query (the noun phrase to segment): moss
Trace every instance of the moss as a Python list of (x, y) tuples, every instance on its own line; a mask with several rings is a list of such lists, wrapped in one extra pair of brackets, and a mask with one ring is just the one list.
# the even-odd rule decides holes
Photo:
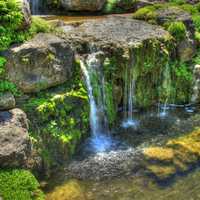
[(187, 30), (185, 24), (182, 22), (172, 22), (170, 23), (169, 23), (165, 25), (167, 28), (167, 29), (172, 36), (178, 41), (180, 41), (186, 38), (186, 34)]
[[(135, 100), (136, 106), (142, 107), (144, 108), (153, 105), (159, 101), (160, 97), (160, 93), (159, 86), (161, 86), (163, 81), (162, 73), (166, 70), (165, 69), (169, 62), (169, 57), (170, 57), (169, 53), (172, 47), (171, 43), (172, 41), (169, 36), (169, 40), (164, 41), (154, 40), (148, 40), (144, 42), (137, 48), (133, 47), (132, 52), (129, 53), (135, 56), (131, 59), (133, 59), (133, 71), (135, 82)], [(127, 64), (127, 68), (128, 66), (131, 64)]]
[(157, 15), (156, 11), (155, 13), (156, 8), (153, 6), (147, 6), (149, 7), (145, 7), (140, 9), (133, 14), (133, 18), (137, 19), (142, 20), (153, 22), (155, 22)]
[(88, 135), (89, 131), (89, 112), (87, 92), (81, 83), (79, 81), (79, 85), (75, 85), (74, 89), (70, 89), (67, 84), (65, 85), (41, 92), (34, 96), (24, 103), (22, 107), (27, 114), (31, 122), (30, 127), (31, 136), (37, 141), (35, 145), (38, 150), (43, 158), (46, 165), (50, 168), (58, 163), (62, 163), (66, 161), (74, 154), (77, 147), (81, 140)]
[(40, 185), (36, 179), (29, 171), (13, 169), (14, 170), (0, 170), (0, 196), (5, 200), (44, 200), (44, 195), (40, 189), (39, 190)]
[(166, 142), (166, 144), (162, 147), (154, 147), (146, 148), (144, 151), (144, 156), (146, 161), (145, 164), (145, 168), (156, 177), (160, 179), (167, 178), (174, 175), (178, 172), (187, 172), (191, 167), (199, 162), (200, 158), (200, 138), (199, 140), (200, 133), (200, 129), (199, 129), (180, 137), (172, 139)]
[(103, 9), (103, 12), (106, 13), (123, 13), (127, 11), (132, 9), (137, 1), (138, 0), (124, 0), (119, 2), (118, 0), (107, 0)]
[(176, 170), (177, 169), (173, 166), (169, 166), (155, 165), (148, 165), (147, 168), (147, 170), (159, 180), (161, 181), (169, 178), (175, 174)]
[(144, 150), (144, 156), (148, 159), (152, 160), (153, 159), (166, 162), (171, 162), (173, 160), (174, 154), (173, 150), (170, 148), (154, 147), (150, 147), (152, 148), (148, 148)]
[(55, 189), (55, 190), (47, 195), (47, 199), (50, 200), (58, 200), (63, 199), (63, 196), (65, 196), (65, 200), (74, 200), (78, 199), (81, 200), (85, 200), (84, 188), (80, 185), (78, 181), (74, 180), (71, 180), (67, 182), (63, 184), (63, 185), (56, 188)]

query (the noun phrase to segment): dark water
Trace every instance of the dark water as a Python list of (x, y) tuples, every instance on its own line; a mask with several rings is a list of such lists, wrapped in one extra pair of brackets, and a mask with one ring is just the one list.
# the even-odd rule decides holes
[[(162, 145), (167, 139), (179, 136), (192, 130), (196, 127), (200, 126), (200, 121), (199, 108), (189, 107), (182, 107), (178, 108), (170, 107), (166, 109), (163, 115), (163, 109), (152, 108), (151, 110), (139, 112), (134, 112), (135, 126), (123, 128), (120, 122), (118, 127), (114, 130), (112, 130), (112, 137), (109, 137), (109, 144), (104, 152), (95, 152), (95, 145), (88, 140), (81, 146), (78, 153), (75, 157), (75, 161), (73, 161), (70, 170), (75, 173), (69, 175), (65, 170), (55, 175), (49, 182), (51, 186), (48, 187), (47, 200), (169, 200), (200, 200), (200, 168), (198, 168), (184, 176), (176, 177), (171, 183), (164, 185), (166, 186), (160, 185), (151, 178), (146, 176), (141, 170), (134, 170), (134, 174), (131, 166), (135, 165), (134, 153), (145, 147), (147, 147), (153, 144)], [(130, 171), (127, 174), (125, 170)]]

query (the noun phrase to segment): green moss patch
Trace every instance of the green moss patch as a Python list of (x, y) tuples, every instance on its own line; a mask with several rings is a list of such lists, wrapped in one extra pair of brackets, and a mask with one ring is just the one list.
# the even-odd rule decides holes
[(179, 172), (184, 173), (182, 172), (187, 172), (191, 167), (192, 166), (196, 164), (200, 161), (200, 129), (198, 129), (194, 131), (183, 136), (167, 141), (165, 145), (162, 147), (151, 147), (144, 149), (143, 153), (145, 158), (145, 167), (149, 173), (154, 175), (157, 179), (162, 180), (169, 178)]
[(40, 189), (39, 188), (40, 186), (38, 182), (34, 176), (28, 171), (24, 170), (19, 170), (15, 169), (17, 170), (0, 170), (0, 197), (1, 197), (5, 200), (44, 200), (44, 195)]

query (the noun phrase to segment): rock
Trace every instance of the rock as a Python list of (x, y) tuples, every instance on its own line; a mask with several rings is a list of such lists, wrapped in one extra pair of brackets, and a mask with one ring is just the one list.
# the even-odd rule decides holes
[(187, 29), (187, 31), (186, 38), (178, 43), (177, 46), (177, 55), (181, 61), (190, 61), (195, 54), (196, 52), (196, 46), (195, 42), (194, 37), (195, 30), (193, 22), (192, 17), (189, 13), (181, 9), (174, 7), (168, 7), (170, 8), (161, 9), (157, 11), (157, 20), (158, 24), (163, 25), (166, 23), (173, 21), (180, 21), (184, 23)]
[(11, 109), (15, 107), (15, 99), (13, 95), (11, 94), (13, 93), (7, 92), (5, 93), (4, 93), (0, 95), (0, 110), (7, 110)]
[(193, 71), (194, 79), (193, 94), (191, 100), (192, 103), (199, 103), (200, 97), (199, 93), (200, 95), (200, 65), (198, 64), (196, 65), (195, 66)]
[(6, 67), (6, 72), (9, 80), (17, 85), (22, 91), (26, 93), (37, 92), (44, 89), (61, 84), (71, 78), (74, 59), (74, 54), (70, 46), (66, 41), (55, 36), (50, 34), (39, 34), (31, 40), (19, 46), (11, 48), (5, 55), (8, 61)]
[(28, 1), (29, 0), (21, 0), (22, 5), (21, 9), (22, 9), (23, 18), (23, 22), (21, 28), (22, 29), (26, 29), (30, 27), (31, 23), (31, 14), (30, 5)]
[(61, 186), (56, 188), (54, 191), (48, 194), (47, 195), (47, 199), (50, 200), (58, 200), (63, 199), (63, 195), (65, 200), (86, 200), (85, 193), (84, 189), (78, 181), (74, 180), (71, 180)]
[(185, 39), (179, 42), (178, 41), (177, 48), (177, 54), (180, 60), (184, 62), (186, 61), (190, 61), (195, 54), (196, 52), (196, 46), (195, 41), (191, 39), (188, 37), (185, 38)]
[(66, 169), (66, 173), (74, 178), (86, 180), (90, 179), (91, 180), (100, 180), (107, 179), (113, 177), (117, 177), (122, 175), (125, 176), (129, 176), (134, 173), (138, 171), (140, 167), (141, 152), (136, 150), (132, 148), (128, 148), (130, 149), (112, 151), (104, 153), (100, 153), (89, 156), (84, 159), (76, 161), (76, 160), (72, 161)]
[[(73, 42), (77, 44), (78, 41), (81, 44), (86, 44), (86, 48), (90, 49), (92, 43), (94, 47), (97, 46), (103, 48), (104, 51), (107, 48), (111, 48), (114, 46), (123, 47), (127, 47), (137, 45), (139, 43), (149, 39), (161, 39), (169, 36), (169, 33), (158, 26), (149, 24), (145, 22), (137, 20), (132, 19), (129, 17), (115, 16), (113, 17), (108, 17), (104, 19), (98, 20), (92, 20), (73, 27), (67, 28), (66, 34), (66, 38), (70, 39)], [(65, 25), (62, 29), (65, 30)]]
[(26, 115), (22, 110), (18, 109), (14, 109), (9, 111), (0, 112), (0, 167), (21, 167), (25, 166), (27, 160), (30, 154), (31, 150), (31, 145), (27, 129), (28, 129), (28, 124), (27, 120)]
[(105, 0), (61, 0), (61, 3), (62, 7), (66, 9), (66, 10), (75, 11), (92, 11), (92, 12), (96, 11), (100, 11), (102, 9), (105, 2)]

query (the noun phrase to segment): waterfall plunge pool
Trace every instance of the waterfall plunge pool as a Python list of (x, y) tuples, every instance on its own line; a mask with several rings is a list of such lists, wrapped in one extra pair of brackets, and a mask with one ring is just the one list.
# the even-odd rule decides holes
[[(163, 108), (153, 108), (147, 111), (137, 112), (133, 113), (134, 119), (139, 122), (137, 127), (133, 127), (123, 128), (120, 121), (119, 126), (112, 130), (109, 139), (109, 144), (107, 149), (99, 150), (102, 152), (96, 152), (91, 143), (92, 138), (90, 138), (82, 145), (74, 158), (66, 168), (55, 173), (51, 178), (46, 188), (47, 196), (46, 200), (165, 200), (170, 199), (175, 200), (179, 199), (184, 200), (196, 200), (200, 199), (200, 195), (199, 191), (200, 187), (199, 181), (200, 175), (200, 169), (198, 168), (183, 176), (178, 176), (172, 181), (160, 184), (150, 177), (146, 175), (142, 169), (137, 169), (135, 172), (131, 167), (136, 164), (136, 170), (138, 157), (137, 152), (146, 147), (156, 144), (161, 146), (167, 139), (176, 137), (194, 129), (196, 127), (200, 126), (200, 115), (199, 108), (195, 107), (183, 107), (177, 108), (170, 105), (165, 115), (161, 115)], [(106, 137), (97, 139), (98, 143), (105, 142)]]

